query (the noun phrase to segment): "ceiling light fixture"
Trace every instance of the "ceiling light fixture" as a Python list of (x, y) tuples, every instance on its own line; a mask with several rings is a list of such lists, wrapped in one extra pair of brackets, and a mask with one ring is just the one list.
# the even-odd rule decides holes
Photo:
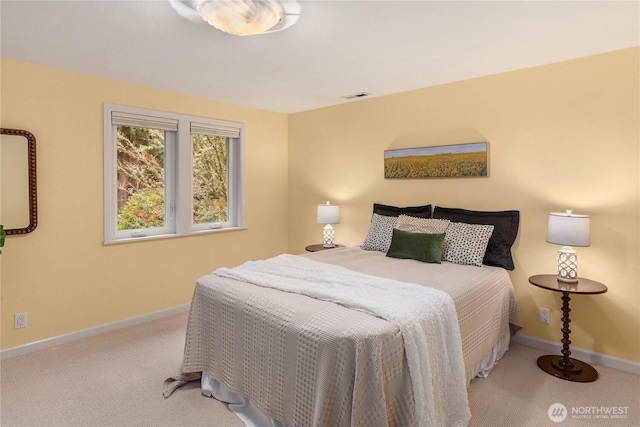
[(300, 4), (296, 1), (282, 0), (169, 0), (173, 8), (182, 16), (196, 23), (206, 22), (218, 29), (229, 34), (245, 36), (254, 35), (279, 31), (289, 27), (297, 21), (300, 15)]

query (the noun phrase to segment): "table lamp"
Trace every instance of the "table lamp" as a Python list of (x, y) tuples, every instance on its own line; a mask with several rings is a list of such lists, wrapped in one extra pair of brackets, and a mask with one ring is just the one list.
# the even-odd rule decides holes
[(567, 210), (566, 213), (550, 213), (549, 218), (547, 236), (547, 242), (563, 246), (558, 252), (558, 281), (569, 283), (578, 283), (577, 258), (577, 253), (571, 246), (590, 247), (590, 217), (586, 215), (573, 214), (571, 210)]
[(331, 224), (339, 224), (339, 206), (330, 204), (328, 200), (325, 204), (319, 204), (317, 208), (317, 223), (322, 224), (326, 224), (323, 230), (323, 247), (327, 248), (331, 248), (335, 247), (334, 240), (334, 230)]

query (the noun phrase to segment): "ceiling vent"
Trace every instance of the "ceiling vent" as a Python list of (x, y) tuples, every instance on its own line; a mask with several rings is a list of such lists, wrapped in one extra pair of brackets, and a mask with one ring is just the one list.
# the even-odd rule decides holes
[(354, 99), (355, 99), (372, 96), (370, 95), (372, 94), (365, 92), (361, 92), (359, 93), (350, 95), (342, 96), (341, 98), (349, 100)]

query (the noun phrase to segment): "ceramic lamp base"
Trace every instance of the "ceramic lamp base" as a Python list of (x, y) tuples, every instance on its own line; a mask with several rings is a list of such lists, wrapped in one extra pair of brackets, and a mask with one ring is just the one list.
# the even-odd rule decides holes
[(577, 258), (577, 253), (571, 246), (565, 246), (558, 251), (558, 281), (569, 283), (578, 283)]
[(333, 227), (329, 224), (328, 224), (324, 227), (323, 232), (323, 247), (327, 248), (331, 248), (335, 247), (334, 240), (334, 231)]

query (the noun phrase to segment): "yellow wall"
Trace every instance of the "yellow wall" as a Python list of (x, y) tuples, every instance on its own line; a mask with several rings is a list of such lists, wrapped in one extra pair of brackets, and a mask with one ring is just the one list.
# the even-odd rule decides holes
[[(560, 340), (561, 295), (528, 285), (528, 276), (556, 272), (558, 247), (545, 242), (548, 213), (568, 209), (591, 215), (592, 246), (578, 249), (580, 275), (607, 284), (610, 290), (604, 295), (572, 297), (572, 346), (640, 362), (640, 287), (639, 270), (640, 222), (639, 48), (633, 48), (596, 56), (376, 98), (290, 115), (289, 120), (289, 250), (296, 253), (309, 244), (321, 242), (322, 225), (315, 224), (315, 206), (327, 200), (340, 204), (341, 224), (336, 225), (336, 242), (349, 245), (361, 244), (367, 232), (373, 202), (400, 205), (430, 204), (481, 210), (519, 209), (521, 216), (520, 232), (513, 248), (516, 270), (511, 273), (527, 335), (556, 342)], [(490, 142), (490, 178), (385, 180), (383, 176), (383, 150), (482, 141)], [(538, 307), (552, 308), (552, 323), (549, 327), (538, 322)]]
[[(575, 296), (572, 301), (572, 346), (640, 362), (640, 122), (640, 49), (636, 48), (570, 61), (372, 99), (287, 116), (5, 59), (1, 63), (1, 127), (27, 129), (37, 137), (39, 225), (33, 234), (9, 237), (0, 257), (2, 349), (11, 347), (189, 302), (196, 278), (218, 267), (286, 252), (299, 253), (309, 244), (321, 242), (322, 225), (315, 224), (315, 206), (328, 200), (341, 204), (341, 223), (335, 226), (338, 243), (360, 245), (367, 231), (373, 202), (403, 205), (430, 203), (448, 207), (491, 210), (519, 209), (522, 223), (514, 248), (516, 269), (511, 275), (518, 297), (527, 335), (558, 342), (561, 303), (557, 295), (527, 284), (528, 275), (555, 272), (557, 247), (545, 242), (548, 212), (568, 209), (592, 215), (592, 247), (578, 248), (581, 276), (607, 283), (610, 292), (596, 296)], [(103, 246), (102, 102), (245, 122), (247, 130), (246, 163), (246, 231)], [(383, 150), (478, 141), (490, 141), (490, 178), (389, 180), (383, 178)], [(13, 331), (13, 313), (28, 312), (28, 328)], [(552, 308), (552, 326), (537, 323), (539, 306)]]
[[(38, 209), (39, 216), (38, 227), (33, 233), (23, 236), (8, 236), (1, 257), (1, 345), (3, 349), (190, 302), (196, 279), (218, 267), (236, 265), (246, 260), (273, 256), (287, 250), (287, 115), (231, 105), (195, 97), (147, 88), (2, 58), (1, 67), (1, 127), (30, 130), (37, 139)], [(105, 102), (241, 122), (246, 124), (246, 230), (107, 246), (103, 246), (103, 106)], [(13, 330), (13, 313), (28, 312), (28, 328)]]

